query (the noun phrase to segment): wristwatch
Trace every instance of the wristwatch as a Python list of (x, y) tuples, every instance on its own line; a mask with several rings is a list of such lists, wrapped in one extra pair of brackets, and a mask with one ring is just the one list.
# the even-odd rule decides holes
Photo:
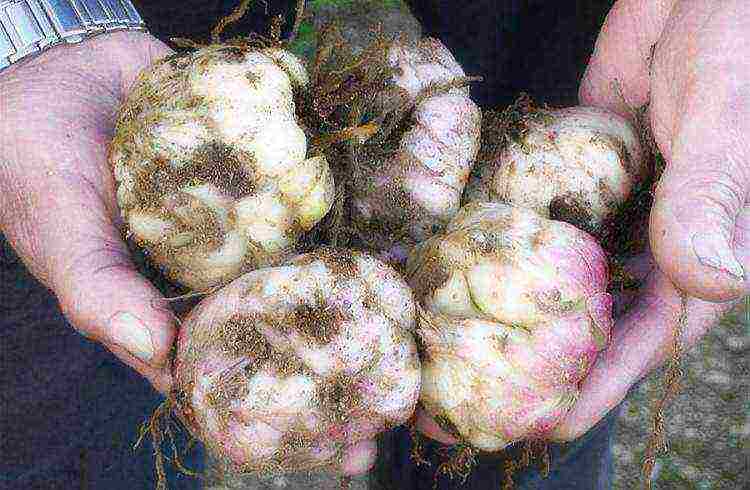
[(130, 0), (0, 0), (0, 73), (10, 65), (26, 58), (34, 56), (55, 45), (66, 43), (76, 43), (100, 33), (118, 30), (145, 30), (144, 22)]

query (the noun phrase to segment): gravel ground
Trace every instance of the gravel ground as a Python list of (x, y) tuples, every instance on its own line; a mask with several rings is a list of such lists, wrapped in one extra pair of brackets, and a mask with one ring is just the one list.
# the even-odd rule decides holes
[[(750, 487), (750, 310), (744, 305), (727, 316), (701, 343), (686, 354), (682, 361), (684, 372), (681, 392), (665, 412), (669, 451), (658, 457), (652, 476), (653, 488), (659, 489), (737, 489)], [(386, 33), (405, 33), (412, 38), (418, 35), (421, 27), (399, 1), (312, 0), (307, 3), (314, 16), (303, 28), (296, 50), (309, 55), (316, 29), (335, 16), (342, 22), (342, 34), (355, 45), (363, 43), (370, 28), (380, 21)], [(633, 489), (642, 487), (641, 465), (651, 426), (651, 407), (662, 392), (663, 371), (657, 371), (632, 391), (627, 399), (617, 426), (614, 448), (616, 481), (615, 489)], [(291, 488), (291, 485), (262, 483), (256, 481), (231, 488)], [(313, 484), (310, 488), (325, 488)]]
[[(750, 311), (744, 305), (723, 319), (720, 325), (705, 337), (702, 342), (685, 355), (682, 362), (684, 375), (681, 392), (665, 413), (669, 452), (658, 458), (653, 474), (654, 489), (737, 489), (750, 487), (750, 357)], [(617, 424), (614, 451), (615, 457), (616, 489), (636, 489), (641, 481), (640, 468), (651, 426), (653, 400), (662, 393), (663, 371), (653, 374), (630, 394)]]

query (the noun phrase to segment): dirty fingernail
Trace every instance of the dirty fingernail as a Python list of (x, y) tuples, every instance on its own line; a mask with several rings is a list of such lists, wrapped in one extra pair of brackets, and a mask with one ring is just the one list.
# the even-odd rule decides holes
[(150, 332), (136, 316), (126, 312), (117, 314), (113, 319), (110, 326), (112, 337), (115, 343), (143, 361), (149, 363), (154, 354), (154, 348)]
[(729, 243), (725, 238), (718, 234), (698, 233), (692, 239), (694, 251), (700, 263), (707, 266), (717, 269), (731, 275), (740, 281), (744, 278), (744, 272), (743, 268), (734, 255)]

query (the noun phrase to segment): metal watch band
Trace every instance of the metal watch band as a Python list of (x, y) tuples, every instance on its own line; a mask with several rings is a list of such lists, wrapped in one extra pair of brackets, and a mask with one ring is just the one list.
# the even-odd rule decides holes
[(75, 43), (99, 33), (125, 29), (138, 30), (145, 30), (144, 22), (130, 0), (0, 0), (0, 72), (11, 64), (23, 59), (37, 54), (55, 45), (65, 43)]

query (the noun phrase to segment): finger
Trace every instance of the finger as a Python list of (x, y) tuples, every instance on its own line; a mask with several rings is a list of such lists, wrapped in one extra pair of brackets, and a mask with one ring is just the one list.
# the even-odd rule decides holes
[[(101, 73), (101, 64), (105, 63), (109, 69), (108, 76), (116, 75), (115, 84), (116, 97), (123, 97), (128, 91), (141, 72), (157, 60), (174, 53), (172, 49), (162, 42), (146, 32), (128, 31), (116, 31), (104, 36), (98, 36), (86, 42), (75, 45), (66, 46), (66, 56), (58, 56), (58, 63), (63, 66), (70, 63), (70, 59), (76, 60), (76, 66), (66, 66), (76, 70), (82, 70), (86, 73)], [(107, 57), (104, 63), (101, 58), (89, 56), (90, 52), (96, 52), (98, 56)]]
[[(582, 386), (580, 395), (572, 410), (550, 436), (553, 441), (571, 441), (583, 435), (624, 400), (632, 386), (654, 369), (664, 363), (673, 353), (675, 329), (681, 319), (682, 307), (682, 297), (663, 273), (655, 272), (651, 277), (638, 301), (630, 311), (618, 321), (608, 349), (602, 352)], [(692, 347), (721, 316), (732, 307), (734, 303), (718, 304), (691, 298), (686, 302), (686, 315), (680, 340), (683, 351)]]
[[(652, 47), (656, 42), (667, 20), (673, 0), (618, 0), (608, 15), (596, 42), (595, 48), (579, 88), (580, 103), (584, 105), (592, 105), (609, 109), (625, 117), (630, 116), (629, 107), (640, 107), (649, 101), (649, 72)], [(614, 89), (615, 82), (621, 91)]]
[(68, 320), (83, 335), (102, 343), (124, 362), (149, 379), (157, 390), (164, 392), (172, 385), (168, 369), (168, 357), (175, 335), (171, 313), (166, 309), (157, 306), (164, 303), (162, 296), (133, 266), (127, 249), (101, 203), (95, 197), (84, 192), (72, 190), (55, 201), (48, 211), (56, 220), (41, 222), (39, 231), (43, 245), (40, 253), (48, 262), (49, 284), (59, 300), (61, 309)]
[[(6, 79), (9, 96), (0, 106), (0, 115), (24, 114), (23, 124), (7, 125), (1, 135), (3, 158), (11, 163), (0, 167), (0, 180), (3, 190), (0, 200), (0, 225), (14, 248), (35, 276), (54, 291), (68, 320), (84, 335), (101, 341), (121, 359), (145, 376), (162, 392), (169, 388), (171, 378), (165, 369), (166, 353), (174, 336), (168, 312), (151, 309), (150, 302), (161, 297), (156, 290), (131, 267), (125, 247), (112, 223), (116, 208), (111, 173), (106, 163), (106, 152), (112, 130), (115, 108), (138, 73), (155, 59), (169, 53), (168, 48), (147, 34), (119, 32), (95, 38), (86, 43), (61, 47), (38, 64), (40, 81), (27, 87), (19, 77)], [(63, 97), (47, 98), (51, 85), (60, 89)], [(64, 83), (59, 88), (59, 77), (42, 77), (42, 72), (63, 74)], [(109, 57), (108, 63), (90, 53)], [(36, 110), (41, 99), (46, 110)], [(19, 86), (27, 88), (19, 96)]]
[[(71, 224), (71, 229), (77, 229), (77, 239), (68, 234), (68, 242), (82, 243), (73, 254), (51, 249), (50, 254), (62, 253), (66, 260), (60, 261), (53, 271), (55, 290), (66, 318), (80, 333), (103, 344), (121, 360), (145, 377), (157, 391), (167, 395), (172, 385), (172, 378), (168, 368), (168, 355), (174, 340), (173, 317), (165, 305), (163, 297), (134, 267), (119, 232), (111, 223), (118, 221), (119, 215), (110, 196), (114, 194), (112, 176), (105, 171), (103, 175), (91, 175), (92, 180), (104, 182), (104, 192), (108, 197), (94, 196), (91, 190), (69, 196), (68, 201), (89, 203), (89, 216)], [(174, 52), (167, 46), (147, 33), (122, 35), (115, 33), (97, 40), (103, 46), (91, 48), (111, 56), (111, 66), (119, 66), (120, 97), (124, 97), (142, 70), (157, 60)], [(81, 152), (80, 158), (97, 162), (106, 160), (105, 144)], [(110, 135), (105, 123), (103, 133), (97, 139)], [(75, 204), (65, 212), (77, 209), (82, 211), (82, 207)], [(95, 219), (99, 211), (98, 202), (102, 203), (101, 216)], [(63, 226), (50, 234), (58, 234)]]
[(650, 221), (650, 240), (655, 259), (661, 268), (678, 287), (692, 296), (711, 301), (726, 301), (738, 299), (749, 291), (745, 270), (750, 270), (750, 261), (746, 253), (748, 242), (748, 216), (745, 208), (750, 181), (747, 174), (745, 156), (740, 160), (719, 158), (706, 155), (681, 153), (669, 166), (662, 177), (656, 193)]

